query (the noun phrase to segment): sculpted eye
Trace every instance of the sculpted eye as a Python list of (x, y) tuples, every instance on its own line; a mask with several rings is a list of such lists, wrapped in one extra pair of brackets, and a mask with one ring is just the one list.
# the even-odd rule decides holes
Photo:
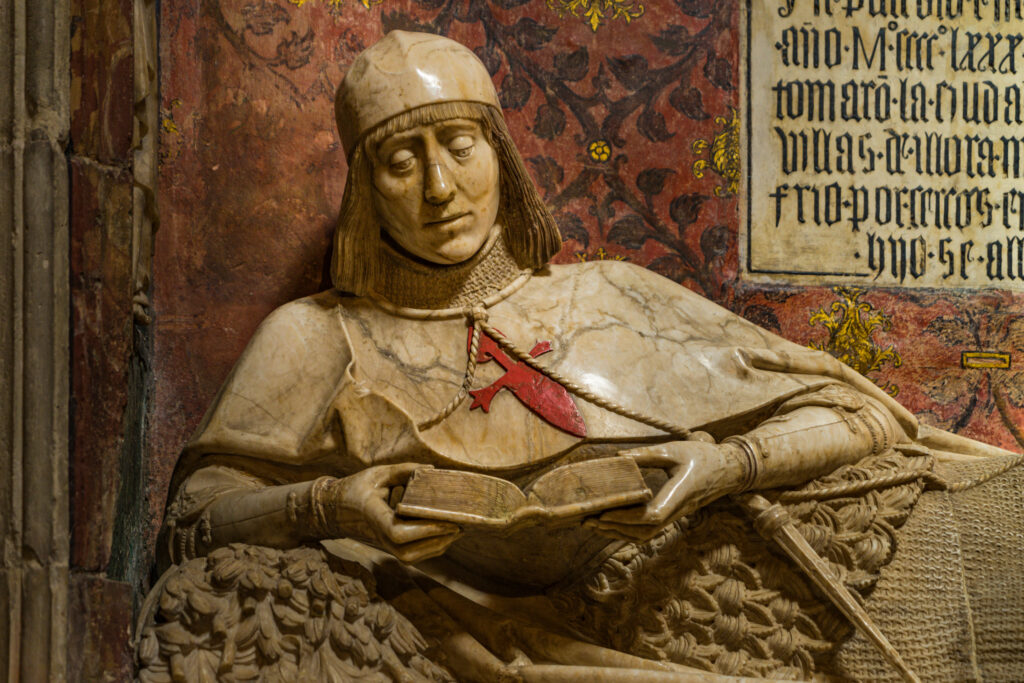
[(411, 170), (415, 162), (415, 156), (409, 149), (400, 149), (391, 154), (389, 161), (389, 166), (392, 171), (400, 173)]
[(474, 139), (468, 135), (460, 135), (449, 141), (448, 148), (451, 154), (457, 158), (468, 158), (473, 152), (475, 145)]

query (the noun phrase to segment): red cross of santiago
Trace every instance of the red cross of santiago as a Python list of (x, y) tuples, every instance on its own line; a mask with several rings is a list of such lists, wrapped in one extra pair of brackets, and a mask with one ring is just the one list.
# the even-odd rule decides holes
[[(582, 416), (568, 391), (560, 384), (525, 364), (511, 359), (491, 337), (481, 331), (477, 362), (484, 363), (493, 359), (507, 371), (491, 385), (468, 392), (474, 399), (469, 409), (481, 408), (484, 412), (488, 412), (493, 398), (504, 388), (508, 388), (523, 405), (549, 423), (558, 428), (579, 437), (585, 437), (587, 432)], [(537, 342), (530, 352), (530, 356), (535, 357), (553, 350), (549, 341)], [(471, 349), (473, 332), (472, 327), (469, 332), (469, 344)]]

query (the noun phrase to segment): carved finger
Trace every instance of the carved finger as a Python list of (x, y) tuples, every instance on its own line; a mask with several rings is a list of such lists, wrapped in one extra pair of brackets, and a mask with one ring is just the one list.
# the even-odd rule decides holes
[(586, 521), (585, 526), (592, 528), (602, 534), (616, 539), (632, 542), (642, 542), (650, 539), (660, 531), (663, 525), (635, 524), (622, 524), (606, 521), (600, 518)]
[(657, 522), (665, 524), (678, 518), (698, 507), (700, 502), (697, 497), (690, 475), (689, 467), (687, 470), (679, 473), (671, 478), (646, 505), (647, 514), (645, 521), (652, 523)]
[(413, 563), (442, 555), (453, 542), (459, 537), (459, 532), (445, 536), (435, 536), (419, 541), (402, 545), (394, 545), (388, 544), (387, 550), (400, 560), (407, 563)]
[(401, 463), (392, 465), (382, 466), (376, 469), (380, 474), (376, 483), (380, 486), (391, 486), (404, 485), (416, 470), (424, 467), (424, 465), (413, 463)]
[(389, 540), (397, 544), (406, 544), (437, 536), (446, 536), (460, 533), (460, 528), (454, 524), (443, 522), (413, 521), (396, 521), (386, 526), (386, 533)]
[(376, 521), (381, 540), (400, 545), (431, 537), (449, 535), (460, 531), (459, 526), (446, 522), (437, 522), (421, 520), (404, 521), (397, 519), (394, 512), (383, 499), (375, 499), (368, 504), (368, 514)]
[(632, 458), (639, 467), (645, 467), (669, 470), (673, 469), (679, 465), (676, 459), (660, 448), (655, 449), (649, 448), (636, 449), (621, 451), (619, 455)]

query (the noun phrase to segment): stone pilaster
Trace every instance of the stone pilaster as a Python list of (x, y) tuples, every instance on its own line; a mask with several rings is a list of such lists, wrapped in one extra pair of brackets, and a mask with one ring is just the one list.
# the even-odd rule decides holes
[(0, 519), (2, 538), (0, 575), (0, 681), (63, 681), (66, 677), (68, 553), (68, 410), (69, 370), (68, 165), (65, 151), (69, 117), (69, 16), (67, 0), (13, 0), (0, 3), (0, 479)]

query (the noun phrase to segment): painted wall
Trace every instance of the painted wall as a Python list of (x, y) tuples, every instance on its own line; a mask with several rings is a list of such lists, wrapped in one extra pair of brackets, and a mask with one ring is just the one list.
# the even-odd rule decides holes
[[(134, 84), (133, 11), (138, 3), (128, 0), (70, 1), (70, 125), (67, 146), (70, 187), (70, 416), (69, 453), (70, 569), (67, 610), (67, 679), (71, 681), (127, 680), (131, 675), (133, 655), (128, 637), (150, 562), (139, 530), (146, 522), (141, 439), (143, 387), (140, 348), (147, 332), (133, 323), (132, 304)], [(31, 645), (37, 652), (46, 648), (36, 641)], [(52, 498), (41, 501), (52, 508), (56, 503)]]
[[(345, 162), (333, 121), (333, 94), (353, 56), (394, 27), (442, 33), (473, 47), (493, 73), (513, 136), (544, 196), (558, 218), (566, 243), (557, 261), (620, 257), (650, 268), (799, 343), (820, 345), (858, 367), (930, 423), (1005, 447), (1024, 448), (1024, 384), (1019, 369), (1024, 341), (1024, 298), (1009, 293), (908, 290), (835, 291), (829, 287), (755, 287), (738, 280), (738, 161), (739, 3), (735, 0), (670, 0), (643, 3), (626, 0), (364, 0), (185, 0), (162, 3), (161, 37), (162, 134), (160, 180), (161, 225), (155, 241), (153, 359), (154, 401), (150, 418), (150, 493), (152, 510), (161, 511), (174, 460), (260, 320), (277, 305), (327, 287), (327, 249), (343, 190)], [(1008, 353), (1010, 368), (961, 368), (965, 351)]]

